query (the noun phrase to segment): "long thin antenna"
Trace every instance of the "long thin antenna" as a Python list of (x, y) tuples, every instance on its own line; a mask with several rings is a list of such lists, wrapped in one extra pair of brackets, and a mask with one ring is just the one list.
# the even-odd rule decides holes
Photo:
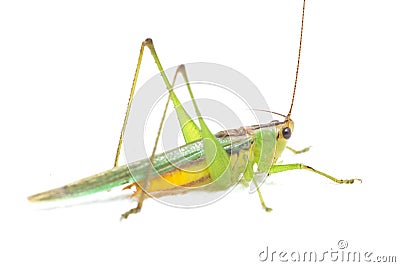
[(298, 57), (296, 70), (295, 79), (292, 97), (291, 105), (287, 116), (285, 117), (289, 118), (291, 118), (290, 117), (292, 110), (295, 97), (296, 90), (298, 78), (298, 74), (299, 70), (301, 53), (302, 43), (303, 34), (304, 20), (305, 8), (306, 0), (303, 1), (302, 15), (301, 28), (300, 33), (300, 37), (298, 53)]
[(273, 114), (286, 118), (287, 116), (277, 112), (267, 110), (259, 109), (249, 109), (255, 111), (265, 112)]

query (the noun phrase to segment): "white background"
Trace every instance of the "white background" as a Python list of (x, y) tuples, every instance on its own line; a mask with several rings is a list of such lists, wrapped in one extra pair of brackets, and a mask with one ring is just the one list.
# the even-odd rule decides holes
[[(51, 1), (16, 1), (0, 4), (0, 57), (1, 175), (0, 266), (7, 266), (115, 266), (172, 265), (176, 266), (237, 265), (267, 265), (258, 260), (259, 253), (267, 247), (279, 251), (336, 251), (338, 239), (349, 241), (349, 251), (371, 251), (378, 255), (396, 255), (399, 262), (399, 224), (398, 123), (400, 56), (399, 26), (400, 22), (398, 1), (309, 1), (307, 5), (302, 60), (298, 89), (293, 115), (296, 125), (290, 145), (297, 148), (313, 145), (309, 153), (296, 156), (286, 153), (282, 159), (286, 162), (302, 162), (341, 178), (363, 177), (364, 184), (336, 185), (307, 171), (294, 171), (271, 176), (263, 191), (267, 204), (274, 209), (272, 213), (263, 213), (256, 195), (239, 190), (213, 205), (198, 209), (178, 209), (165, 206), (151, 200), (145, 202), (143, 212), (121, 223), (118, 215), (135, 205), (128, 200), (122, 200), (47, 210), (39, 208), (25, 200), (28, 195), (111, 168), (141, 41), (152, 36), (164, 66), (169, 67), (188, 62), (215, 62), (229, 66), (248, 76), (262, 91), (272, 110), (286, 113), (289, 105), (296, 61), (302, 0), (240, 2), (232, 1), (199, 1), (195, 3), (175, 1), (69, 1), (62, 4)], [(156, 73), (156, 67), (147, 51), (143, 62), (142, 83)]]

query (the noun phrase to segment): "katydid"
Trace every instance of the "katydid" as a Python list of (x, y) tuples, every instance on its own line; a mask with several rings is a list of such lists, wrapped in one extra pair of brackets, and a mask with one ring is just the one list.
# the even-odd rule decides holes
[[(240, 183), (248, 186), (252, 184), (256, 187), (262, 207), (267, 211), (272, 210), (265, 205), (259, 186), (261, 183), (257, 177), (291, 170), (308, 170), (327, 178), (336, 183), (353, 184), (359, 178), (342, 180), (303, 164), (276, 164), (285, 148), (295, 153), (307, 152), (308, 148), (298, 151), (291, 148), (286, 145), (294, 129), (294, 123), (291, 117), (296, 91), (300, 62), (304, 21), (305, 4), (304, 0), (301, 19), (300, 39), (294, 85), (290, 107), (287, 115), (271, 112), (283, 117), (282, 121), (274, 120), (268, 123), (226, 130), (213, 134), (202, 117), (191, 88), (188, 76), (184, 65), (179, 66), (171, 84), (165, 73), (157, 54), (152, 39), (147, 39), (142, 43), (124, 120), (119, 140), (113, 168), (63, 186), (28, 197), (30, 201), (35, 202), (52, 201), (73, 198), (111, 189), (118, 186), (126, 185), (124, 189), (136, 188), (133, 195), (137, 200), (137, 206), (123, 214), (120, 218), (126, 218), (131, 214), (139, 212), (146, 196), (154, 197), (171, 196), (189, 192), (193, 189), (197, 190), (212, 191), (225, 190)], [(168, 97), (150, 158), (118, 166), (119, 158), (141, 64), (145, 48), (149, 48), (168, 91)], [(184, 139), (186, 144), (175, 149), (156, 155), (156, 149), (165, 118), (167, 108), (171, 101), (174, 105)], [(173, 90), (177, 74), (183, 77), (198, 119), (198, 124), (190, 117)]]

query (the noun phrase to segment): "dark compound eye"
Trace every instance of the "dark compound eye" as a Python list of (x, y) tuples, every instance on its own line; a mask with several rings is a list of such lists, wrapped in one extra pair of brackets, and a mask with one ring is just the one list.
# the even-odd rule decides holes
[(290, 128), (288, 127), (286, 127), (282, 130), (282, 134), (285, 139), (289, 139), (291, 137), (291, 133), (292, 133)]

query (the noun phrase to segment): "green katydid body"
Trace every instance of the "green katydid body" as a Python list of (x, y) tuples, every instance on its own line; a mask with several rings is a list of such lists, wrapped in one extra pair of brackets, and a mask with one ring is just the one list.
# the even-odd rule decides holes
[[(267, 124), (256, 126), (246, 127), (242, 127), (240, 131), (236, 130), (223, 131), (216, 134), (218, 142), (230, 158), (235, 164), (232, 169), (235, 174), (226, 181), (224, 181), (225, 186), (210, 187), (209, 190), (222, 190), (235, 185), (239, 182), (247, 184), (250, 182), (253, 176), (253, 166), (256, 162), (261, 171), (267, 173), (272, 163), (276, 162), (286, 145), (286, 140), (280, 133), (282, 126), (288, 124), (276, 121)], [(146, 172), (150, 163), (149, 159), (143, 159), (96, 174), (61, 187), (37, 194), (29, 197), (29, 200), (35, 202), (60, 200), (78, 197), (87, 195), (111, 189), (122, 185), (141, 182), (146, 176)], [(178, 188), (188, 184), (205, 178), (201, 176), (195, 176), (197, 167), (199, 173), (204, 175), (202, 168), (206, 164), (206, 160), (203, 140), (198, 140), (193, 142), (155, 156), (152, 165), (151, 172), (147, 175), (152, 179), (159, 179), (167, 174), (171, 181), (173, 177), (177, 175), (185, 175), (185, 170), (192, 170), (186, 173), (188, 178), (175, 183), (177, 191), (172, 188), (158, 188), (154, 190), (149, 186), (148, 191), (156, 194), (171, 195), (178, 193), (182, 193), (182, 188)], [(239, 181), (239, 174), (244, 173), (244, 179)], [(272, 144), (267, 149), (268, 144)], [(187, 189), (195, 189), (193, 187)]]

